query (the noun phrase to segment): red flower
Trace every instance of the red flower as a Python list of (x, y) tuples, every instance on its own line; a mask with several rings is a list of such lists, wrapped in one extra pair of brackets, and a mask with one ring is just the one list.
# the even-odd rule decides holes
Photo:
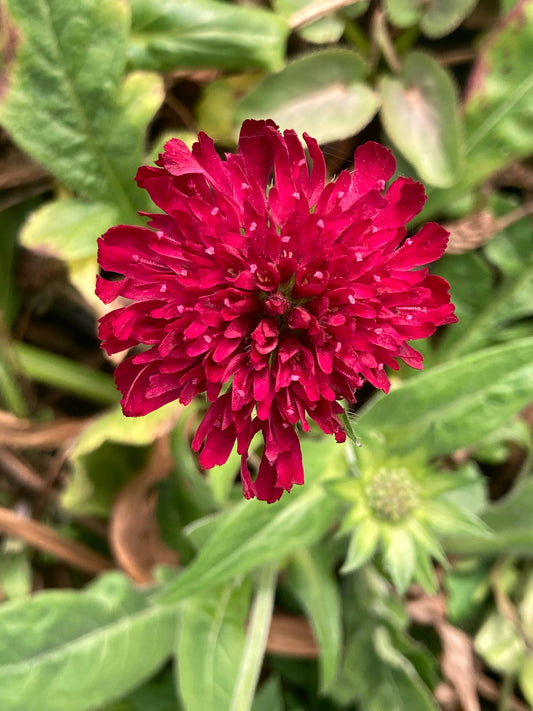
[[(296, 426), (309, 430), (308, 418), (339, 441), (345, 440), (340, 399), (355, 402), (354, 393), (366, 380), (386, 392), (390, 385), (383, 366), (398, 369), (397, 358), (419, 369), (423, 359), (406, 341), (430, 336), (438, 325), (455, 322), (446, 280), (417, 268), (442, 256), (448, 233), (437, 224), (426, 224), (415, 236), (406, 238), (405, 224), (420, 212), (426, 198), (421, 184), (401, 177), (385, 188), (396, 167), (391, 151), (376, 143), (367, 143), (356, 149), (354, 173), (343, 171), (333, 182), (325, 183), (325, 161), (316, 141), (304, 134), (313, 167), (309, 168), (302, 145), (293, 131), (279, 132), (272, 121), (247, 121), (243, 124), (237, 153), (219, 157), (210, 138), (202, 133), (191, 151), (177, 138), (168, 142), (155, 167), (140, 167), (136, 179), (163, 212), (150, 215), (149, 228), (121, 225), (110, 229), (99, 241), (99, 259), (102, 269), (124, 275), (120, 282), (98, 277), (97, 294), (107, 304), (120, 295), (132, 301), (101, 318), (100, 337), (109, 354), (142, 344), (148, 347), (123, 361), (116, 370), (116, 382), (123, 395), (122, 406), (126, 415), (141, 416), (176, 398), (186, 404), (205, 391), (210, 405), (192, 444), (204, 469), (225, 462), (236, 440), (242, 459), (241, 476), (245, 495), (272, 502), (305, 478)], [(261, 431), (265, 449), (254, 481), (248, 469), (247, 460), (251, 439)]]

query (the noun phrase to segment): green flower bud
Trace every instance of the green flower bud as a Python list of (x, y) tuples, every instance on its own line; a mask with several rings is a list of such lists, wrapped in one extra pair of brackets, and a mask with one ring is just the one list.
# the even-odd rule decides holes
[(383, 468), (379, 469), (365, 487), (365, 491), (369, 507), (377, 518), (390, 523), (397, 523), (408, 516), (418, 505), (418, 486), (410, 474), (408, 469), (403, 467), (393, 469)]

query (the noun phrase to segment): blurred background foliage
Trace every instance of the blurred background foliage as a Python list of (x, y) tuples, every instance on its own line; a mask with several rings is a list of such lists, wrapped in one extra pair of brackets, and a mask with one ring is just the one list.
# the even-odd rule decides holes
[[(4, 711), (390, 711), (522, 711), (533, 706), (533, 482), (532, 473), (533, 385), (533, 0), (408, 0), (227, 2), (216, 0), (0, 0), (0, 708)], [(451, 232), (448, 253), (434, 269), (449, 281), (460, 322), (423, 344), (425, 372), (394, 374), (392, 393), (382, 397), (365, 385), (352, 421), (353, 440), (342, 446), (314, 431), (302, 439), (306, 484), (274, 505), (242, 500), (236, 454), (216, 470), (201, 472), (189, 443), (204, 404), (172, 404), (137, 421), (122, 417), (112, 377), (113, 365), (99, 351), (95, 324), (104, 307), (94, 296), (97, 237), (114, 223), (144, 223), (138, 212), (152, 207), (133, 179), (138, 165), (152, 162), (170, 135), (192, 143), (200, 129), (212, 135), (222, 150), (232, 150), (243, 119), (273, 117), (280, 126), (316, 136), (326, 155), (330, 177), (352, 164), (354, 147), (366, 139), (382, 140), (398, 155), (398, 172), (424, 181), (429, 199), (420, 220), (439, 219)]]

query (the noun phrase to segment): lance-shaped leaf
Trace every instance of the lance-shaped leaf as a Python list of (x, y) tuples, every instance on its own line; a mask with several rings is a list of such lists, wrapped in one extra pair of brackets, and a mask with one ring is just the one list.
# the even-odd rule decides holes
[(505, 345), (485, 349), (433, 368), (411, 379), (389, 394), (371, 402), (358, 419), (358, 432), (364, 447), (365, 441), (364, 431), (381, 431), (390, 447), (403, 451), (416, 447), (424, 447), (430, 456), (452, 452), (461, 447), (475, 444), (496, 429), (533, 399), (533, 338), (529, 337)]
[(383, 77), (380, 83), (383, 104), (381, 114), (387, 133), (403, 154), (413, 165), (422, 179), (432, 185), (444, 187), (454, 184), (462, 165), (462, 144), (455, 87), (448, 73), (430, 56), (422, 52), (413, 52), (406, 57), (400, 77)]
[(220, 584), (267, 562), (278, 560), (291, 552), (320, 539), (337, 515), (339, 505), (319, 487), (315, 486), (291, 500), (285, 499), (267, 506), (262, 502), (254, 500), (243, 502), (232, 510), (220, 516), (219, 524), (213, 527), (210, 535), (194, 561), (174, 580), (166, 585), (157, 596), (157, 601), (165, 604), (177, 602), (203, 589)]
[(227, 584), (188, 599), (183, 603), (180, 627), (176, 642), (176, 687), (187, 711), (222, 711), (230, 708), (232, 698), (246, 639), (246, 626), (250, 597), (250, 580), (245, 580), (241, 585)]

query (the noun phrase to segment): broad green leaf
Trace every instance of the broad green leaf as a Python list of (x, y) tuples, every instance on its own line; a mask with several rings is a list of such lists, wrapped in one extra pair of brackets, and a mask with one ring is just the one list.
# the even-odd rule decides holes
[(364, 81), (369, 70), (364, 61), (355, 53), (344, 49), (328, 49), (309, 54), (292, 61), (285, 69), (276, 74), (266, 76), (237, 106), (237, 119), (239, 123), (248, 118), (272, 118), (284, 129), (293, 129), (300, 133), (307, 132), (322, 143), (343, 139), (355, 134), (367, 125), (376, 113), (380, 103), (375, 93)]
[(98, 200), (112, 199), (126, 217), (133, 214), (137, 188), (132, 181), (132, 171), (123, 171), (124, 159), (133, 148), (130, 141), (119, 140), (119, 135), (130, 136), (129, 127), (117, 105), (119, 91), (125, 66), (129, 16), (129, 6), (120, 0), (81, 0), (75, 3), (66, 3), (62, 0), (8, 0), (7, 7), (11, 22), (15, 25), (17, 43), (15, 59), (6, 69), (7, 89), (0, 104), (0, 121), (20, 146), (75, 191)]
[(513, 674), (518, 671), (525, 657), (526, 651), (525, 642), (520, 636), (513, 621), (494, 611), (484, 623), (477, 634), (474, 642), (475, 650), (492, 668), (507, 674)]
[(269, 70), (276, 70), (283, 66), (286, 40), (289, 30), (287, 23), (280, 17), (266, 10), (212, 0), (167, 0), (164, 4), (158, 0), (130, 0), (132, 15), (132, 32), (129, 39), (128, 58), (130, 66), (137, 69), (148, 69), (160, 72), (173, 70), (179, 67), (188, 68), (213, 67), (219, 70), (259, 68)]
[(49, 254), (67, 263), (70, 281), (78, 290), (89, 304), (100, 310), (101, 303), (94, 294), (94, 285), (97, 268), (96, 256), (97, 248), (97, 238), (111, 226), (120, 221), (120, 211), (110, 203), (86, 202), (75, 198), (59, 200), (49, 203), (34, 212), (21, 231), (20, 240), (25, 247)]
[(519, 679), (520, 688), (527, 702), (533, 707), (533, 655), (529, 654), (523, 664), (520, 670)]
[(289, 585), (307, 613), (320, 649), (320, 688), (322, 692), (327, 691), (335, 681), (340, 661), (342, 638), (341, 604), (338, 586), (332, 570), (332, 563), (325, 548), (317, 545), (311, 548), (297, 551), (291, 556), (287, 572)]
[(458, 112), (456, 91), (450, 75), (431, 57), (425, 53), (417, 51), (409, 54), (405, 59), (400, 77), (382, 77), (380, 84), (382, 99), (381, 116), (387, 133), (403, 154), (413, 165), (422, 179), (435, 186), (445, 187), (454, 183), (462, 169), (463, 147)]
[[(299, 35), (308, 42), (317, 44), (336, 43), (341, 37), (345, 28), (345, 22), (342, 18), (339, 13), (331, 13), (311, 23), (296, 29)], [(274, 8), (276, 12), (280, 14), (288, 20), (296, 13), (314, 4), (316, 0), (274, 0)]]
[(140, 470), (146, 461), (147, 447), (158, 437), (168, 431), (184, 409), (179, 403), (171, 403), (141, 418), (125, 418), (119, 406), (94, 419), (83, 431), (69, 452), (69, 461), (72, 469), (69, 481), (61, 496), (62, 505), (70, 512), (78, 514), (108, 515), (117, 494), (125, 483)]
[(279, 502), (269, 505), (257, 500), (245, 501), (220, 517), (219, 525), (215, 525), (208, 539), (196, 558), (176, 579), (165, 586), (157, 596), (158, 601), (164, 604), (177, 602), (201, 590), (223, 583), (264, 563), (280, 559), (296, 550), (320, 539), (336, 517), (339, 504), (316, 485), (292, 500), (287, 496)]
[(529, 155), (533, 149), (533, 74), (530, 61), (531, 47), (533, 43), (533, 0), (518, 0), (508, 14), (497, 24), (480, 49), (467, 87), (464, 105), (465, 167), (457, 184), (448, 190), (436, 191), (431, 194), (421, 219), (443, 210), (451, 203), (462, 196), (469, 187), (476, 185), (496, 171), (518, 158)]
[(391, 22), (400, 27), (408, 27), (418, 22), (422, 31), (429, 37), (441, 37), (455, 29), (477, 4), (477, 0), (430, 0), (426, 2), (419, 0), (386, 0), (386, 11)]
[(358, 433), (364, 446), (364, 431), (382, 431), (389, 446), (406, 451), (415, 446), (427, 448), (428, 456), (449, 453), (460, 447), (473, 445), (495, 430), (532, 400), (533, 392), (533, 338), (527, 338), (504, 345), (485, 349), (433, 368), (409, 380), (386, 396), (374, 399), (363, 411), (358, 420)]
[(5, 604), (0, 609), (0, 683), (3, 711), (92, 711), (103, 704), (119, 698), (151, 676), (163, 663), (171, 653), (175, 634), (176, 614), (172, 608), (162, 608), (148, 605), (145, 592), (134, 589), (122, 575), (112, 572), (84, 591), (57, 591), (43, 592), (32, 598)]
[(49, 254), (68, 263), (93, 257), (96, 261), (96, 239), (119, 219), (119, 214), (115, 206), (109, 203), (87, 202), (74, 198), (52, 201), (33, 212), (21, 231), (20, 239), (23, 246)]
[(246, 622), (250, 599), (250, 584), (246, 581), (240, 585), (228, 583), (221, 588), (214, 588), (186, 600), (181, 607), (181, 620), (176, 643), (176, 658), (177, 662), (175, 678), (177, 689), (187, 711), (225, 711), (230, 708), (232, 696), (246, 640)]

